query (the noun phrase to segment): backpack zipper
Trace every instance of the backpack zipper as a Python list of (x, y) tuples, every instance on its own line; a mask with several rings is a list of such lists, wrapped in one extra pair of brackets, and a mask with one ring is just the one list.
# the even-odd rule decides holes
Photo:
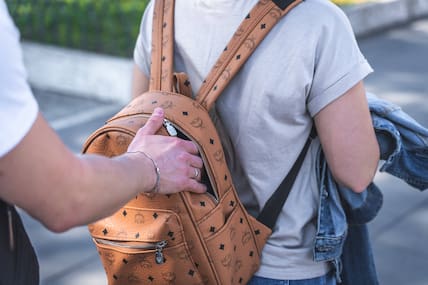
[[(178, 133), (178, 131), (188, 138), (193, 141), (195, 141), (196, 140), (192, 137), (182, 129), (167, 119), (164, 119), (163, 125), (164, 125), (169, 135), (172, 136), (177, 137)], [(216, 186), (213, 182), (213, 176), (211, 172), (210, 172), (208, 168), (205, 168), (206, 171), (211, 185), (213, 188), (214, 195), (211, 195), (213, 194), (207, 192), (208, 196), (209, 195), (213, 198), (215, 203), (218, 203), (219, 198), (218, 196), (218, 192), (216, 188)], [(207, 161), (206, 157), (199, 146), (196, 144), (201, 155), (204, 165), (207, 165)]]
[[(171, 136), (178, 137), (178, 131), (192, 141), (196, 141), (194, 138), (184, 131), (179, 127), (167, 119), (164, 119), (163, 124), (166, 129), (168, 134)], [(212, 199), (215, 204), (217, 204), (219, 200), (217, 187), (214, 182), (213, 175), (209, 169), (205, 168), (209, 181), (213, 191), (213, 194), (206, 192), (211, 199)], [(208, 165), (208, 161), (204, 153), (197, 143), (198, 150), (200, 154), (204, 165)], [(145, 114), (139, 114), (134, 114), (141, 116), (145, 118), (149, 118), (150, 114), (143, 113)], [(105, 132), (112, 129), (117, 130), (119, 128), (108, 127), (101, 132)], [(129, 135), (135, 135), (135, 132), (129, 132)], [(121, 128), (120, 131), (124, 131), (124, 130), (128, 131), (130, 130)], [(100, 133), (95, 133), (97, 134), (92, 134), (92, 137), (94, 137)]]
[(98, 238), (94, 238), (97, 243), (111, 246), (116, 247), (129, 249), (142, 250), (156, 250), (155, 253), (155, 260), (157, 264), (163, 264), (165, 261), (163, 253), (163, 249), (167, 246), (167, 242), (166, 240), (162, 240), (158, 242), (141, 242), (129, 244), (129, 242), (119, 242)]
[(178, 133), (175, 127), (174, 126), (169, 120), (165, 119), (164, 118), (163, 124), (165, 127), (169, 135), (172, 136), (176, 137), (178, 134)]

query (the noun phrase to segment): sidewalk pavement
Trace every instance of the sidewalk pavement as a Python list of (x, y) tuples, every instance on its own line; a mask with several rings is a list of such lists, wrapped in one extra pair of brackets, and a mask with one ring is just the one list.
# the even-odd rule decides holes
[[(123, 104), (130, 100), (130, 83), (133, 63), (131, 59), (120, 58), (116, 57), (32, 43), (24, 42), (23, 46), (25, 63), (28, 71), (29, 80), (31, 85), (41, 90), (46, 90), (69, 94), (74, 94), (85, 97), (117, 102)], [(428, 0), (372, 0), (367, 3), (349, 6), (342, 8), (349, 18), (357, 37), (362, 37), (384, 29), (406, 23), (417, 18), (428, 14)]]

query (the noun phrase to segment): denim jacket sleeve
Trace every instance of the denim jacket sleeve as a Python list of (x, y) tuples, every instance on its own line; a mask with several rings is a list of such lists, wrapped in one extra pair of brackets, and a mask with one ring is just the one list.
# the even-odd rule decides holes
[(373, 94), (368, 93), (367, 96), (373, 124), (381, 153), (381, 158), (384, 162), (379, 171), (386, 172), (396, 177), (401, 179), (411, 186), (420, 190), (428, 189), (428, 129), (421, 125), (406, 113), (398, 106), (388, 101), (379, 98)]

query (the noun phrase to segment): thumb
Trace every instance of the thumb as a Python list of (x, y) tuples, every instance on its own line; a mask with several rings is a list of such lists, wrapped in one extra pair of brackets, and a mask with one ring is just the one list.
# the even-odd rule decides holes
[(163, 123), (164, 116), (164, 112), (162, 108), (156, 108), (146, 123), (138, 132), (142, 135), (153, 135), (162, 127)]

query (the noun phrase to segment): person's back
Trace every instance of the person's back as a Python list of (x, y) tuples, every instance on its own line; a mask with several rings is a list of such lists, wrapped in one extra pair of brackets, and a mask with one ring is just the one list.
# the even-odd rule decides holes
[[(225, 132), (224, 143), (228, 148), (229, 165), (233, 173), (233, 179), (242, 200), (247, 208), (256, 214), (279, 185), (295, 161), (307, 138), (312, 127), (314, 119), (324, 150), (339, 181), (360, 192), (374, 176), (376, 161), (376, 144), (365, 101), (363, 84), (359, 83), (372, 70), (358, 49), (350, 26), (342, 11), (328, 1), (318, 0), (307, 0), (300, 4), (278, 23), (251, 56), (217, 101), (216, 110)], [(263, 251), (262, 264), (257, 276), (285, 280), (303, 280), (325, 275), (332, 268), (328, 261), (314, 262), (313, 257), (313, 241), (316, 234), (316, 223), (318, 212), (319, 189), (315, 178), (315, 156), (319, 145), (318, 141), (312, 145), (277, 223), (275, 230)], [(187, 72), (195, 94), (203, 84), (203, 80), (233, 35), (237, 27), (257, 1), (176, 1), (175, 24), (175, 70)], [(152, 1), (144, 16), (134, 55), (134, 59), (143, 77), (149, 75)], [(359, 184), (348, 181), (352, 167), (357, 168)], [(343, 141), (350, 130), (354, 130), (355, 142)], [(362, 156), (352, 164), (348, 163), (356, 154)], [(357, 112), (345, 112), (353, 105)], [(361, 123), (359, 127), (354, 126), (357, 117)], [(366, 147), (357, 146), (364, 141)], [(330, 120), (336, 116), (339, 121)], [(343, 165), (348, 165), (348, 169), (344, 170)]]

